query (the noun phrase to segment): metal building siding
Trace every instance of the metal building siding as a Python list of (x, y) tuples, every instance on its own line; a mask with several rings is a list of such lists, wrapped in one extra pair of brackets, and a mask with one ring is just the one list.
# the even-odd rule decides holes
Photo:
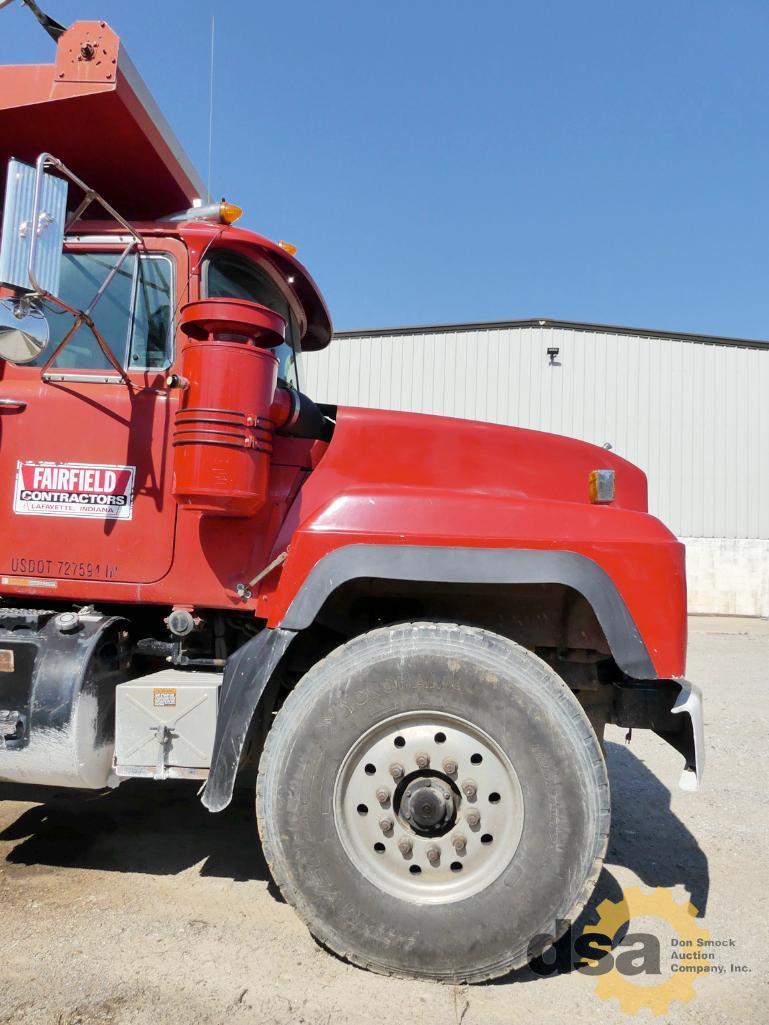
[[(769, 444), (769, 350), (668, 339), (556, 328), (514, 327), (336, 339), (326, 351), (304, 355), (306, 391), (321, 401), (440, 414), (517, 425), (573, 436), (598, 444), (610, 441), (614, 450), (643, 468), (649, 477), (650, 508), (680, 536), (769, 539), (769, 468), (765, 465)], [(559, 347), (558, 366), (550, 366), (546, 349)]]

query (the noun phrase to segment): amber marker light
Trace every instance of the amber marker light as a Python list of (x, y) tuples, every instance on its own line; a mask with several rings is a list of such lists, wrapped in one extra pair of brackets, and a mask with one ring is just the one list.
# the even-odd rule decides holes
[(612, 502), (615, 497), (615, 471), (608, 469), (592, 470), (589, 475), (589, 495), (591, 503), (598, 504), (607, 504)]
[(226, 202), (222, 202), (219, 207), (219, 218), (222, 223), (227, 224), (231, 224), (238, 220), (243, 214), (243, 209), (234, 204)]

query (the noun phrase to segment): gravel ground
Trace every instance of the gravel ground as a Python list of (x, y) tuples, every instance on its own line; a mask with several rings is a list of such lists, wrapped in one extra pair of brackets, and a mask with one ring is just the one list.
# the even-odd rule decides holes
[[(87, 1025), (94, 1023), (303, 1023), (373, 1025), (510, 1025), (518, 1021), (627, 1022), (616, 1000), (596, 994), (596, 979), (568, 969), (568, 947), (560, 946), (560, 968), (543, 978), (526, 969), (495, 983), (467, 988), (387, 980), (351, 967), (319, 948), (276, 892), (259, 851), (252, 803), (246, 796), (220, 817), (204, 812), (189, 785), (131, 783), (110, 794), (92, 796), (0, 789), (0, 1022)], [(697, 924), (733, 945), (715, 955), (724, 972), (697, 979), (690, 1002), (674, 1002), (662, 1020), (673, 1022), (769, 1022), (769, 971), (764, 963), (769, 869), (769, 802), (764, 765), (768, 729), (763, 690), (769, 655), (769, 623), (731, 618), (691, 620), (689, 675), (705, 689), (708, 760), (705, 788), (698, 794), (684, 794), (676, 788), (681, 759), (658, 738), (639, 731), (627, 746), (622, 731), (610, 727), (607, 746), (615, 814), (606, 866), (583, 921), (595, 921), (597, 905), (605, 898), (616, 901), (626, 886), (665, 887), (677, 901), (692, 900), (702, 915)], [(657, 921), (655, 928), (667, 955), (671, 931)], [(651, 1020), (651, 1011), (643, 1009), (638, 1020)]]

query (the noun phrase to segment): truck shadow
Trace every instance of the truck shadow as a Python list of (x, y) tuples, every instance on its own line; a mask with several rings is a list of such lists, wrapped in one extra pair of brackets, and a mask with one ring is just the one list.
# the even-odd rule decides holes
[[(700, 918), (706, 914), (709, 891), (709, 870), (708, 861), (696, 838), (670, 808), (671, 792), (625, 745), (610, 742), (605, 745), (611, 783), (613, 816), (606, 865), (622, 866), (635, 873), (645, 886), (670, 888), (682, 884)], [(689, 800), (696, 802), (704, 799), (694, 794)]]
[[(538, 981), (573, 971), (580, 958), (572, 944), (588, 923), (595, 923), (599, 918), (597, 907), (606, 899), (616, 904), (623, 898), (623, 890), (613, 871), (614, 867), (633, 873), (647, 888), (683, 886), (700, 919), (705, 915), (709, 892), (709, 870), (708, 861), (696, 838), (671, 809), (671, 792), (626, 745), (607, 741), (605, 751), (612, 792), (612, 823), (604, 866), (593, 894), (572, 928), (538, 962), (485, 984), (491, 986)], [(612, 948), (616, 948), (628, 930), (623, 928), (613, 940)], [(677, 902), (685, 901), (684, 895), (675, 895)]]
[(90, 793), (29, 787), (0, 786), (0, 800), (43, 802), (25, 811), (0, 833), (0, 842), (19, 841), (5, 858), (10, 864), (56, 866), (105, 871), (174, 875), (202, 863), (201, 874), (240, 881), (257, 880), (272, 882), (259, 843), (253, 789), (237, 791), (228, 810), (213, 816), (196, 799), (200, 783), (169, 781), (162, 783), (136, 780), (124, 783), (115, 791)]
[[(201, 863), (201, 874), (240, 881), (257, 880), (267, 882), (274, 899), (281, 899), (271, 880), (260, 848), (252, 789), (238, 791), (230, 808), (218, 815), (210, 815), (196, 799), (197, 784), (172, 781), (161, 784), (139, 780), (126, 782), (116, 791), (95, 794), (0, 786), (0, 800), (42, 802), (23, 812), (0, 833), (0, 842), (16, 842), (5, 859), (11, 864), (72, 867), (105, 871), (174, 875)], [(613, 820), (605, 866), (594, 893), (571, 934), (576, 937), (585, 923), (597, 920), (595, 909), (602, 900), (620, 901), (622, 890), (612, 871), (615, 866), (634, 873), (647, 888), (683, 885), (701, 916), (705, 913), (709, 886), (708, 861), (695, 837), (670, 808), (671, 793), (628, 748), (610, 741), (606, 747), (613, 797)], [(548, 955), (553, 963), (553, 974), (571, 970), (572, 955), (568, 936)], [(495, 985), (541, 978), (527, 967), (491, 984)]]

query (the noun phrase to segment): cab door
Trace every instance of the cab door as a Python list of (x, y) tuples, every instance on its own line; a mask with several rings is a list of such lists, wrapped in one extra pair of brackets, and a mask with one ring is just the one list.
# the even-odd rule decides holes
[[(147, 584), (165, 576), (173, 560), (176, 505), (171, 493), (170, 440), (175, 399), (165, 383), (174, 355), (174, 313), (178, 303), (177, 282), (187, 280), (187, 252), (181, 241), (164, 239), (150, 241), (146, 252), (131, 254), (113, 276), (93, 310), (93, 320), (128, 375), (130, 387), (116, 374), (87, 325), (82, 325), (44, 373), (43, 366), (74, 321), (71, 315), (50, 303), (46, 310), (52, 340), (35, 363), (19, 366), (0, 362), (0, 575), (0, 582), (12, 585), (20, 578), (95, 580)], [(67, 246), (63, 255), (61, 299), (73, 308), (84, 309), (114, 269), (123, 245), (117, 240), (83, 240)]]

